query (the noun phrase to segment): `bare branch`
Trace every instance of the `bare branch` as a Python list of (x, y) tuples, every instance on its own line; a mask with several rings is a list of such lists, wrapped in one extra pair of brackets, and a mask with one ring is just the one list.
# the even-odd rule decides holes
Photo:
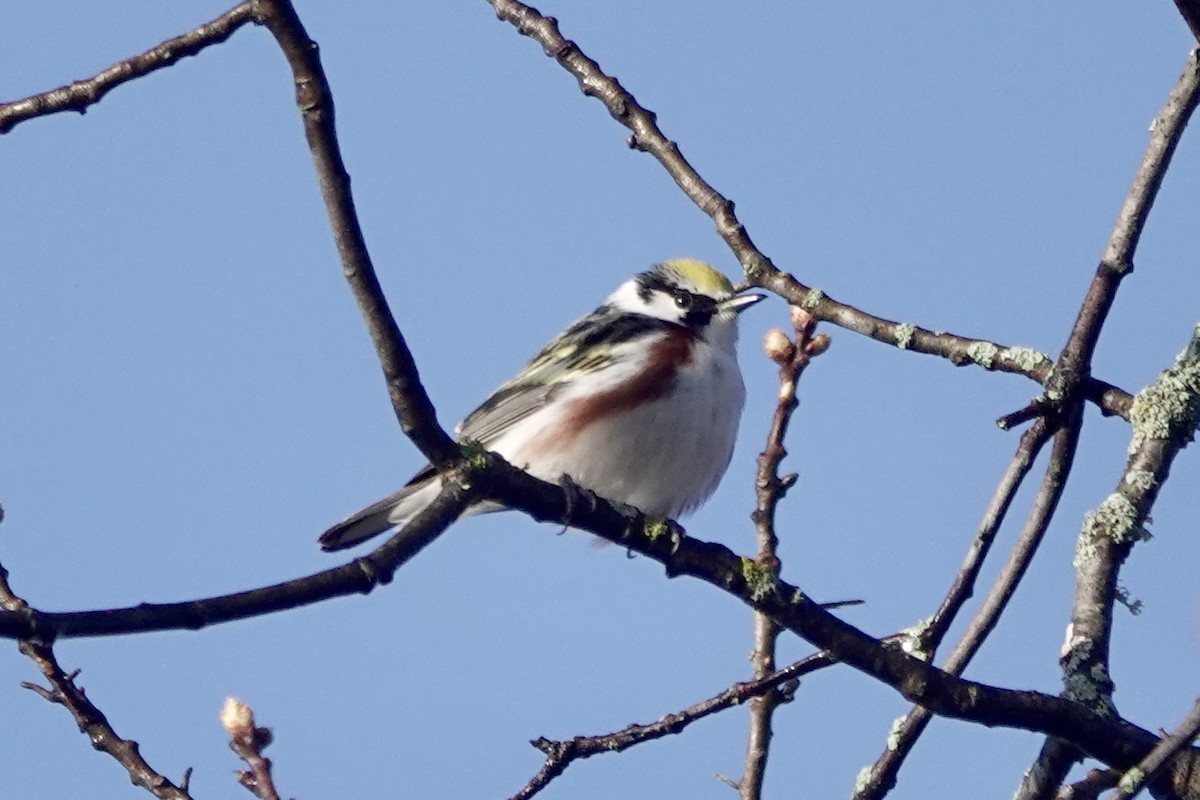
[[(677, 144), (661, 133), (655, 114), (641, 105), (616, 79), (608, 75), (572, 41), (562, 36), (556, 20), (517, 0), (488, 0), (500, 18), (542, 45), (544, 52), (576, 78), (583, 93), (602, 102), (613, 118), (632, 132), (628, 142), (632, 148), (649, 153), (662, 165), (688, 197), (715, 222), (716, 229), (737, 258), (752, 285), (773, 291), (792, 305), (802, 307), (820, 322), (828, 322), (897, 348), (944, 358), (958, 366), (976, 364), (986, 369), (1019, 374), (1043, 384), (1051, 375), (1053, 364), (1046, 355), (1026, 347), (1009, 347), (985, 340), (959, 336), (878, 317), (841, 302), (777, 269), (770, 259), (756, 247), (734, 212), (734, 204), (709, 185), (683, 156)], [(1083, 393), (1106, 413), (1126, 417), (1130, 394), (1107, 383), (1087, 378), (1083, 383)]]
[(279, 800), (279, 794), (274, 783), (271, 760), (263, 754), (263, 750), (273, 742), (273, 734), (269, 728), (257, 726), (252, 708), (236, 698), (229, 697), (221, 712), (221, 723), (230, 737), (229, 746), (247, 765), (250, 769), (238, 771), (238, 782), (260, 800)]
[[(1026, 521), (1009, 557), (980, 608), (942, 668), (950, 675), (961, 675), (998, 622), (1037, 551), (1064, 491), (1078, 441), (1079, 423), (1076, 418), (1057, 433), (1049, 464)], [(985, 515), (979, 535), (968, 556), (958, 580), (929, 626), (929, 656), (947, 632), (953, 619), (970, 592), (990, 543), (1003, 519), (1003, 512), (1045, 441), (1050, 426), (1043, 417), (1023, 436), (1021, 444)], [(889, 733), (887, 746), (871, 767), (860, 776), (854, 795), (855, 800), (875, 800), (882, 797), (894, 787), (900, 769), (933, 716), (929, 709), (917, 705)]]
[(1134, 270), (1134, 256), (1142, 231), (1178, 143), (1200, 97), (1200, 51), (1193, 51), (1164, 107), (1152, 124), (1150, 140), (1086, 296), (1052, 375), (1046, 380), (1047, 394), (1051, 400), (1068, 398), (1090, 373), (1092, 357), (1104, 323), (1122, 279)]
[(1173, 733), (1162, 738), (1150, 753), (1135, 767), (1125, 772), (1118, 783), (1116, 791), (1109, 800), (1128, 800), (1147, 786), (1153, 783), (1161, 770), (1173, 756), (1181, 750), (1190, 746), (1200, 733), (1200, 699), (1197, 699), (1187, 717)]
[(93, 77), (9, 103), (0, 103), (0, 134), (7, 133), (20, 123), (30, 119), (66, 111), (86, 112), (87, 108), (99, 102), (112, 89), (153, 72), (173, 65), (183, 58), (196, 55), (205, 48), (225, 41), (242, 26), (255, 21), (253, 9), (254, 2), (243, 2), (216, 18), (180, 36), (169, 39), (141, 54), (119, 61)]
[[(1084, 377), (1088, 375), (1095, 346), (1121, 280), (1133, 269), (1135, 251), (1143, 228), (1178, 142), (1200, 98), (1200, 50), (1193, 50), (1180, 77), (1151, 128), (1151, 137), (1098, 268), (1056, 367), (1056, 372), (1047, 382), (1047, 396), (1064, 402)], [(1062, 744), (1048, 742), (1043, 747), (1034, 766), (1027, 772), (1016, 795), (1019, 800), (1044, 800), (1053, 794), (1079, 756), (1078, 751)], [(1114, 562), (1115, 553), (1106, 552), (1105, 565), (1093, 564), (1097, 571), (1088, 578), (1077, 577), (1076, 616), (1081, 608), (1081, 586), (1090, 585), (1085, 593), (1107, 597), (1107, 605), (1095, 607), (1087, 617), (1111, 617), (1117, 571), (1124, 555)], [(1089, 641), (1099, 635), (1103, 642), (1094, 659), (1087, 659), (1086, 669), (1097, 668), (1099, 675), (1107, 676), (1107, 630), (1111, 622), (1092, 619), (1087, 633), (1076, 631), (1069, 638), (1078, 635)], [(1111, 689), (1111, 680), (1093, 682), (1083, 676), (1077, 665), (1069, 670), (1092, 687), (1107, 704)], [(1107, 585), (1111, 579), (1112, 586), (1104, 591), (1097, 591), (1098, 586)]]
[(183, 602), (159, 604), (143, 603), (133, 607), (75, 612), (47, 612), (29, 608), (6, 609), (0, 616), (0, 637), (51, 642), (60, 637), (90, 637), (165, 630), (196, 630), (212, 625), (290, 609), (356, 593), (368, 593), (376, 586), (389, 583), (397, 570), (442, 533), (461, 513), (471, 501), (471, 494), (458, 484), (457, 472), (452, 472), (439, 497), (406, 526), (374, 551), (347, 564), (290, 581), (232, 594)]
[[(19, 650), (31, 659), (49, 683), (49, 688), (26, 682), (20, 684), (50, 702), (64, 706), (74, 718), (81, 732), (87, 736), (94, 748), (109, 755), (125, 768), (134, 784), (165, 800), (192, 800), (186, 788), (177, 786), (150, 766), (141, 756), (137, 742), (120, 737), (100, 710), (75, 683), (78, 671), (67, 674), (61, 669), (50, 646), (22, 639), (19, 643)], [(0, 564), (0, 607), (9, 612), (20, 613), (28, 608), (27, 603), (13, 592), (8, 582), (8, 571)], [(0, 508), (0, 521), (4, 515)]]
[(1184, 20), (1188, 26), (1194, 37), (1200, 40), (1200, 3), (1196, 0), (1174, 0), (1176, 6)]
[(543, 737), (530, 742), (548, 758), (540, 770), (511, 800), (526, 800), (538, 793), (575, 761), (604, 753), (619, 752), (639, 744), (679, 733), (695, 722), (729, 708), (738, 706), (751, 699), (776, 690), (781, 686), (798, 680), (802, 676), (837, 663), (823, 653), (816, 653), (761, 679), (735, 684), (721, 693), (681, 711), (666, 715), (653, 723), (642, 725), (634, 724), (614, 733), (594, 736), (581, 736), (565, 741), (550, 740)]
[(350, 181), (337, 140), (333, 95), (319, 58), (319, 48), (309, 37), (290, 0), (256, 0), (259, 19), (277, 40), (293, 73), (296, 98), (345, 275), (363, 317), (382, 366), (392, 404), (402, 430), (434, 465), (442, 471), (459, 458), (459, 449), (438, 423), (435, 410), (421, 383), (415, 361), (388, 306), (368, 252), (350, 188)]
[[(787, 453), (784, 442), (791, 419), (798, 406), (797, 383), (811, 359), (828, 348), (829, 336), (813, 337), (816, 321), (805, 311), (793, 306), (792, 317), (795, 341), (790, 340), (782, 330), (774, 329), (768, 333), (764, 345), (767, 354), (779, 367), (779, 393), (765, 448), (759, 455), (755, 482), (757, 503), (752, 518), (755, 524), (758, 546), (756, 560), (761, 567), (779, 575), (782, 566), (777, 553), (778, 540), (775, 530), (776, 509), (795, 479), (795, 475), (780, 477), (778, 470)], [(738, 789), (741, 800), (760, 800), (772, 735), (772, 719), (776, 708), (787, 699), (788, 693), (772, 689), (756, 697), (749, 702), (750, 714), (746, 757)], [(756, 613), (754, 619), (754, 646), (751, 657), (753, 679), (760, 680), (775, 672), (776, 642), (782, 630), (778, 623), (766, 615)]]

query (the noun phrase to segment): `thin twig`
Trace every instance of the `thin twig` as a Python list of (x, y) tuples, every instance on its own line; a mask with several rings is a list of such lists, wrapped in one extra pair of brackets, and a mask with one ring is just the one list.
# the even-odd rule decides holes
[(540, 738), (530, 743), (547, 755), (543, 768), (514, 796), (511, 800), (527, 800), (538, 793), (576, 761), (604, 753), (619, 752), (639, 744), (679, 733), (695, 722), (775, 690), (782, 685), (796, 681), (802, 676), (837, 663), (823, 653), (816, 653), (798, 661), (768, 676), (757, 680), (735, 684), (721, 693), (681, 711), (669, 714), (650, 724), (634, 724), (614, 733), (592, 736), (580, 736), (569, 740), (559, 741)]
[[(1047, 396), (1067, 400), (1082, 377), (1088, 375), (1095, 346), (1121, 280), (1132, 271), (1137, 244), (1178, 142), (1200, 99), (1200, 50), (1193, 50), (1162, 111), (1151, 126), (1150, 140), (1079, 313), (1051, 379), (1047, 383)], [(1107, 677), (1108, 630), (1110, 626), (1117, 570), (1123, 558), (1106, 548), (1102, 561), (1082, 567), (1077, 580), (1071, 639), (1078, 638), (1092, 649), (1089, 659), (1064, 662), (1065, 679), (1070, 683), (1077, 679), (1099, 694), (1092, 700), (1108, 702), (1112, 683)], [(1049, 742), (1044, 745), (1034, 765), (1026, 772), (1014, 800), (1049, 800), (1081, 754), (1076, 749)], [(1081, 670), (1095, 671), (1096, 679), (1087, 678)], [(1131, 408), (1131, 421), (1136, 412)]]
[(1153, 783), (1164, 766), (1181, 750), (1190, 746), (1200, 733), (1200, 698), (1198, 698), (1187, 716), (1177, 729), (1169, 735), (1163, 737), (1151, 752), (1147, 754), (1137, 766), (1125, 772), (1118, 783), (1116, 791), (1108, 800), (1129, 800), (1145, 787)]
[(337, 141), (334, 101), (316, 44), (310, 39), (290, 0), (255, 0), (258, 19), (276, 39), (292, 71), (299, 108), (344, 273), (365, 322), (384, 374), (389, 395), (402, 430), (434, 465), (443, 471), (461, 457), (457, 446), (438, 423), (433, 405), (421, 382), (415, 361), (391, 312), (374, 269), (356, 212), (348, 174)]
[(16, 101), (0, 104), (0, 134), (7, 133), (20, 123), (30, 119), (66, 111), (75, 111), (83, 114), (92, 105), (96, 104), (112, 89), (153, 72), (173, 65), (183, 58), (195, 55), (209, 46), (223, 42), (244, 25), (254, 21), (253, 4), (250, 0), (239, 4), (216, 18), (180, 36), (169, 39), (145, 52), (118, 62), (92, 77)]
[[(94, 748), (109, 755), (126, 769), (132, 782), (164, 800), (192, 800), (186, 788), (178, 786), (152, 768), (141, 756), (137, 742), (123, 738), (117, 734), (106, 717), (75, 683), (78, 671), (67, 674), (61, 668), (50, 645), (22, 639), (19, 643), (19, 651), (31, 659), (49, 683), (49, 688), (23, 681), (21, 685), (48, 701), (65, 707), (76, 721), (80, 731), (86, 735)], [(13, 592), (8, 581), (8, 572), (0, 563), (0, 608), (10, 612), (21, 612), (28, 608), (27, 603)], [(4, 515), (0, 508), (0, 521)]]
[(1172, 90), (1164, 107), (1152, 124), (1149, 142), (1077, 317), (1052, 374), (1046, 382), (1048, 396), (1051, 400), (1068, 398), (1090, 373), (1092, 357), (1104, 323), (1122, 279), (1133, 271), (1137, 245), (1176, 148), (1200, 97), (1200, 51), (1192, 51), (1181, 76)]
[[(793, 341), (781, 330), (775, 329), (768, 333), (764, 345), (768, 355), (779, 367), (779, 385), (778, 398), (765, 447), (758, 457), (756, 480), (756, 508), (752, 515), (756, 530), (758, 549), (756, 561), (764, 568), (779, 574), (782, 565), (777, 553), (778, 540), (775, 529), (776, 508), (796, 479), (795, 475), (780, 477), (779, 468), (787, 453), (784, 442), (791, 419), (798, 406), (797, 383), (811, 359), (828, 348), (829, 336), (813, 337), (816, 320), (804, 310), (792, 307)], [(790, 692), (778, 689), (763, 693), (750, 701), (747, 748), (742, 776), (737, 786), (741, 800), (760, 800), (770, 749), (773, 716), (776, 708), (790, 696)], [(751, 655), (752, 677), (758, 681), (775, 672), (776, 642), (782, 630), (779, 624), (766, 615), (754, 614), (754, 646)]]
[[(978, 611), (942, 668), (950, 675), (961, 675), (998, 622), (1037, 551), (1064, 491), (1078, 441), (1079, 421), (1073, 420), (1055, 435), (1055, 442), (1044, 478), (1013, 550)], [(874, 764), (862, 773), (856, 785), (854, 800), (879, 800), (895, 786), (899, 770), (931, 720), (933, 714), (926, 708), (916, 705), (889, 732), (887, 745)], [(997, 491), (981, 526), (980, 538), (987, 534), (989, 545), (1003, 518), (997, 503), (1009, 503), (1021, 477), (1028, 471), (1049, 430), (1049, 422), (1043, 417), (1023, 436), (1021, 445)], [(976, 553), (981, 542), (977, 537), (958, 581), (929, 625), (927, 654), (930, 658), (966, 598), (980, 567), (985, 552)], [(958, 587), (968, 580), (966, 594)], [(917, 646), (926, 645), (920, 639)]]
[(230, 697), (226, 701), (221, 713), (221, 723), (230, 737), (229, 746), (250, 769), (237, 772), (239, 783), (260, 800), (279, 800), (279, 794), (274, 782), (272, 761), (263, 754), (264, 749), (271, 744), (274, 737), (270, 729), (256, 725), (254, 713), (250, 707), (236, 698)]
[[(545, 52), (576, 78), (584, 95), (600, 100), (615, 120), (631, 131), (630, 147), (649, 153), (664, 167), (684, 193), (714, 222), (716, 229), (737, 258), (752, 285), (773, 291), (792, 305), (802, 307), (820, 322), (828, 322), (894, 347), (944, 358), (959, 366), (975, 364), (986, 369), (1019, 374), (1043, 384), (1051, 375), (1053, 364), (1046, 355), (1026, 347), (1009, 347), (985, 340), (963, 337), (878, 317), (841, 302), (777, 269), (770, 259), (757, 248), (734, 212), (734, 203), (708, 184), (684, 157), (676, 143), (665, 136), (657, 124), (656, 114), (640, 104), (616, 79), (608, 75), (572, 41), (562, 36), (556, 20), (517, 0), (488, 0), (500, 18), (539, 43)], [(1087, 377), (1083, 382), (1083, 393), (1107, 414), (1126, 416), (1131, 396), (1119, 388)]]
[(1120, 773), (1114, 770), (1105, 770), (1091, 769), (1087, 774), (1084, 779), (1062, 787), (1057, 794), (1055, 800), (1099, 800), (1100, 794), (1116, 786)]

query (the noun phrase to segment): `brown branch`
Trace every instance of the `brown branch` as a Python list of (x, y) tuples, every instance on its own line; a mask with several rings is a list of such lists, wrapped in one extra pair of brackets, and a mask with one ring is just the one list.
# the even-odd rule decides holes
[[(1078, 702), (1037, 692), (1003, 689), (955, 677), (874, 638), (834, 616), (795, 587), (769, 573), (753, 560), (737, 555), (721, 544), (694, 539), (672, 522), (648, 518), (630, 508), (617, 508), (608, 503), (582, 504), (572, 502), (560, 486), (543, 482), (497, 458), (490, 467), (469, 471), (465, 480), (483, 497), (524, 512), (539, 521), (562, 521), (570, 512), (572, 525), (661, 563), (669, 577), (687, 576), (699, 579), (769, 616), (834, 658), (892, 687), (910, 701), (926, 706), (937, 714), (982, 724), (1029, 730), (1068, 739), (1100, 761), (1125, 770), (1144, 757), (1157, 741), (1153, 734), (1119, 718), (1106, 717)], [(410, 529), (438, 522), (447, 510), (454, 516), (473, 496), (450, 481), (437, 504), (412, 522)], [(105, 612), (83, 612), (74, 616), (76, 625), (88, 624), (103, 627)], [(403, 549), (407, 528), (383, 546)], [(1196, 757), (1191, 749), (1174, 760), (1183, 763)]]
[[(666, 137), (658, 126), (655, 113), (642, 106), (616, 79), (608, 75), (572, 41), (562, 36), (556, 20), (517, 0), (488, 0), (500, 18), (539, 43), (545, 52), (576, 78), (583, 93), (600, 101), (617, 122), (633, 132), (628, 141), (632, 148), (649, 153), (664, 167), (684, 193), (714, 221), (717, 231), (737, 258), (751, 284), (772, 291), (792, 305), (806, 309), (820, 322), (828, 322), (900, 349), (941, 357), (958, 366), (976, 364), (986, 369), (1023, 375), (1042, 384), (1052, 375), (1053, 363), (1043, 354), (1025, 347), (1007, 347), (990, 341), (954, 335), (878, 317), (841, 302), (777, 269), (770, 259), (757, 248), (734, 212), (734, 204), (709, 185), (683, 156), (677, 144)], [(1082, 392), (1106, 414), (1126, 415), (1131, 396), (1118, 387), (1086, 377)]]
[[(781, 330), (772, 329), (763, 344), (767, 354), (779, 367), (779, 393), (765, 448), (758, 457), (756, 480), (756, 508), (752, 515), (756, 530), (758, 549), (756, 560), (760, 566), (778, 576), (782, 566), (777, 553), (778, 540), (775, 530), (775, 516), (778, 505), (796, 479), (795, 475), (780, 477), (779, 468), (787, 453), (784, 442), (792, 416), (798, 406), (797, 383), (811, 359), (828, 348), (829, 336), (813, 337), (816, 321), (803, 309), (792, 307), (793, 341)], [(760, 800), (769, 755), (774, 711), (788, 696), (782, 691), (767, 691), (750, 701), (747, 749), (742, 776), (737, 786), (741, 800)], [(753, 679), (760, 680), (775, 672), (776, 642), (782, 630), (778, 622), (757, 612), (754, 616), (754, 646), (751, 657)]]
[[(1135, 251), (1153, 203), (1180, 138), (1200, 99), (1200, 50), (1193, 50), (1180, 77), (1151, 128), (1150, 140), (1078, 316), (1058, 361), (1055, 374), (1047, 382), (1047, 397), (1061, 403), (1068, 402), (1075, 388), (1090, 373), (1091, 358), (1102, 327), (1123, 277), (1133, 270)], [(1016, 796), (1018, 800), (1044, 800), (1054, 793), (1079, 755), (1074, 748), (1047, 742), (1034, 765), (1026, 774)], [(1094, 608), (1086, 617), (1111, 616), (1118, 563), (1106, 558), (1104, 565), (1093, 565), (1097, 573), (1091, 577), (1077, 576), (1075, 618), (1081, 610), (1081, 590), (1100, 599), (1107, 597), (1108, 605)], [(1106, 676), (1108, 636), (1100, 631), (1110, 625), (1093, 619), (1087, 634), (1075, 632), (1089, 642), (1093, 636), (1100, 636), (1104, 644), (1085, 665)], [(1107, 702), (1112, 682), (1091, 682), (1076, 669), (1069, 669)], [(1097, 586), (1108, 584), (1111, 579), (1110, 590), (1098, 591)], [(1131, 407), (1130, 418), (1134, 419), (1135, 413)]]
[(75, 612), (47, 612), (27, 607), (0, 611), (0, 637), (50, 642), (63, 637), (92, 637), (167, 630), (196, 630), (216, 624), (278, 612), (356, 593), (367, 593), (377, 586), (389, 583), (398, 569), (439, 536), (461, 513), (471, 501), (472, 494), (458, 485), (463, 473), (452, 472), (439, 497), (406, 526), (374, 551), (347, 564), (290, 581), (227, 595), (182, 602), (158, 604), (144, 603), (132, 607)]
[(1197, 699), (1189, 713), (1177, 729), (1169, 735), (1163, 737), (1155, 747), (1142, 760), (1139, 764), (1125, 773), (1118, 782), (1117, 790), (1109, 800), (1129, 800), (1143, 788), (1153, 783), (1168, 760), (1181, 750), (1190, 746), (1200, 733), (1200, 699)]
[[(1058, 432), (1044, 478), (1013, 550), (977, 613), (941, 669), (952, 675), (961, 675), (998, 622), (1037, 551), (1064, 491), (1078, 442), (1079, 426), (1077, 418)], [(1003, 512), (1045, 441), (1050, 428), (1047, 420), (1043, 417), (1023, 436), (1021, 445), (995, 495), (958, 581), (929, 625), (927, 653), (930, 657), (971, 590), (984, 556), (1003, 518)], [(884, 796), (895, 786), (899, 770), (931, 720), (933, 714), (926, 708), (916, 705), (889, 734), (887, 746), (870, 768), (861, 775), (854, 793), (854, 800), (875, 800)]]
[(1181, 15), (1195, 38), (1200, 41), (1200, 2), (1197, 0), (1174, 0), (1176, 6)]
[(1052, 401), (1067, 400), (1090, 374), (1092, 357), (1104, 323), (1122, 279), (1133, 271), (1135, 252), (1147, 219), (1181, 136), (1200, 98), (1200, 51), (1192, 51), (1181, 76), (1172, 90), (1164, 107), (1151, 126), (1150, 140), (1078, 315), (1052, 375), (1046, 380), (1047, 395)]
[[(1123, 769), (1145, 756), (1156, 740), (1152, 734), (1121, 719), (1103, 716), (1077, 702), (1037, 692), (1002, 689), (955, 677), (874, 638), (828, 613), (794, 586), (770, 574), (752, 559), (738, 556), (723, 545), (694, 539), (673, 523), (647, 518), (631, 509), (617, 509), (607, 503), (569, 504), (560, 487), (541, 482), (501, 461), (493, 467), (474, 478), (488, 498), (525, 512), (540, 521), (561, 520), (570, 506), (573, 513), (572, 525), (661, 563), (669, 577), (689, 576), (703, 581), (768, 615), (834, 658), (890, 686), (912, 702), (924, 705), (940, 715), (995, 726), (1019, 728), (1066, 736), (1100, 760)], [(1180, 758), (1195, 757), (1192, 750)]]
[(30, 119), (66, 111), (85, 113), (88, 107), (97, 103), (112, 89), (153, 72), (173, 65), (185, 57), (196, 55), (205, 48), (225, 41), (242, 26), (254, 21), (253, 2), (241, 3), (214, 19), (180, 36), (169, 39), (145, 52), (118, 62), (92, 77), (16, 101), (0, 104), (0, 134), (7, 133), (20, 123)]
[(279, 794), (274, 783), (271, 760), (263, 754), (263, 750), (273, 742), (273, 734), (269, 728), (257, 726), (252, 708), (231, 696), (226, 701), (221, 713), (221, 723), (230, 737), (229, 747), (248, 765), (249, 770), (241, 770), (237, 773), (240, 784), (260, 800), (279, 800)]
[[(19, 642), (19, 651), (31, 659), (49, 683), (49, 689), (26, 681), (20, 684), (50, 702), (61, 705), (69, 711), (76, 722), (80, 731), (86, 735), (94, 748), (109, 755), (126, 769), (133, 784), (145, 789), (162, 800), (192, 800), (185, 786), (178, 786), (152, 768), (141, 756), (137, 742), (120, 737), (103, 713), (75, 683), (78, 671), (67, 674), (61, 668), (50, 645), (23, 640)], [(0, 607), (9, 612), (20, 613), (28, 608), (27, 603), (13, 592), (8, 581), (8, 571), (0, 564)], [(4, 510), (0, 507), (0, 521)]]
[(560, 741), (541, 738), (530, 742), (547, 756), (544, 766), (522, 789), (513, 796), (512, 800), (526, 800), (538, 793), (576, 761), (603, 753), (620, 752), (636, 745), (679, 733), (695, 722), (729, 708), (738, 706), (753, 698), (761, 697), (797, 680), (802, 676), (837, 663), (823, 653), (815, 653), (761, 679), (735, 684), (721, 693), (681, 711), (666, 715), (651, 724), (634, 724), (614, 733), (592, 736), (579, 736), (569, 740)]
[(1085, 778), (1061, 789), (1057, 794), (1055, 800), (1099, 800), (1100, 794), (1114, 787), (1120, 777), (1120, 773), (1114, 770), (1101, 770), (1091, 769)]
[(257, 19), (268, 28), (282, 50), (293, 73), (296, 98), (345, 275), (366, 324), (384, 374), (391, 401), (402, 430), (434, 465), (443, 471), (460, 458), (458, 447), (438, 424), (435, 410), (421, 383), (415, 361), (388, 306), (370, 258), (356, 211), (347, 173), (337, 140), (333, 95), (319, 58), (319, 48), (309, 37), (290, 0), (256, 0)]
[[(1133, 408), (1133, 438), (1125, 470), (1114, 492), (1086, 517), (1078, 540), (1076, 558), (1077, 575), (1072, 617), (1062, 659), (1065, 695), (1110, 715), (1115, 713), (1112, 703), (1113, 682), (1108, 672), (1113, 610), (1118, 596), (1118, 572), (1135, 544), (1147, 535), (1143, 527), (1176, 455), (1194, 434), (1200, 415), (1200, 325), (1172, 368), (1162, 373), (1156, 382), (1139, 393)], [(1038, 758), (1021, 783), (1017, 796), (1026, 800), (1051, 797), (1069, 769), (1083, 754), (1075, 743), (1052, 740), (1045, 743)], [(1177, 768), (1171, 780), (1178, 782), (1188, 776), (1185, 769)]]

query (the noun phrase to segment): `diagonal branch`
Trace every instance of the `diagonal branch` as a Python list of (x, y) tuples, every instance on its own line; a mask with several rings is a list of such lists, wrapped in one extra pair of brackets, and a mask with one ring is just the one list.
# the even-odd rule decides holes
[(1200, 0), (1174, 0), (1176, 6), (1181, 15), (1188, 26), (1194, 37), (1200, 40)]
[(617, 732), (594, 736), (578, 736), (569, 740), (559, 741), (540, 738), (530, 743), (548, 756), (542, 768), (511, 800), (525, 800), (537, 794), (569, 767), (573, 762), (603, 753), (620, 752), (641, 743), (680, 733), (693, 723), (724, 710), (776, 690), (781, 686), (796, 681), (804, 675), (835, 664), (834, 660), (822, 653), (815, 653), (761, 679), (735, 684), (717, 695), (702, 701), (684, 710), (666, 715), (653, 723), (641, 725), (633, 724)]
[[(1092, 356), (1103, 324), (1121, 281), (1133, 268), (1135, 251), (1158, 190), (1183, 132), (1200, 99), (1200, 50), (1193, 50), (1180, 77), (1151, 128), (1150, 140), (1078, 316), (1056, 366), (1056, 373), (1047, 381), (1047, 397), (1066, 403), (1077, 385), (1089, 374)], [(1017, 795), (1018, 800), (1035, 800), (1049, 797), (1065, 778), (1070, 767), (1079, 757), (1078, 751), (1059, 742), (1047, 742), (1031, 768), (1023, 779)], [(1105, 635), (1104, 660), (1106, 665), (1107, 639)], [(1112, 615), (1110, 604), (1102, 613)], [(1096, 661), (1093, 666), (1107, 667)]]
[(374, 551), (347, 564), (290, 581), (231, 594), (183, 602), (158, 604), (144, 603), (131, 607), (74, 612), (46, 612), (28, 607), (7, 609), (0, 613), (0, 637), (48, 642), (65, 637), (93, 637), (168, 630), (196, 630), (216, 624), (254, 617), (312, 604), (337, 597), (369, 592), (376, 586), (389, 583), (397, 570), (446, 530), (472, 500), (473, 495), (459, 484), (466, 480), (459, 472), (451, 472), (437, 499), (406, 526)]
[(90, 106), (98, 103), (112, 89), (156, 71), (173, 65), (183, 58), (196, 55), (205, 48), (225, 41), (242, 26), (254, 21), (254, 3), (247, 0), (212, 20), (180, 36), (169, 39), (145, 52), (118, 62), (92, 77), (16, 101), (0, 104), (0, 134), (7, 133), (20, 123), (35, 118), (65, 111), (76, 111), (83, 115)]
[(350, 188), (350, 179), (343, 161), (337, 139), (333, 96), (320, 60), (318, 47), (309, 37), (290, 0), (256, 0), (257, 19), (267, 27), (278, 43), (293, 73), (296, 98), (345, 275), (363, 317), (382, 366), (391, 401), (402, 430), (439, 470), (444, 470), (460, 457), (458, 448), (437, 422), (435, 410), (421, 383), (415, 361), (388, 306), (368, 252)]
[(1121, 778), (1116, 791), (1109, 800), (1129, 800), (1146, 786), (1151, 784), (1171, 757), (1182, 749), (1190, 746), (1200, 733), (1200, 699), (1197, 699), (1186, 718), (1174, 732), (1162, 738), (1150, 753), (1135, 767), (1127, 771)]
[[(1076, 420), (1058, 431), (1043, 481), (1012, 552), (968, 628), (942, 667), (949, 675), (961, 675), (997, 624), (1038, 549), (1064, 491), (1078, 442), (1079, 426)], [(899, 770), (933, 717), (929, 709), (916, 705), (889, 733), (887, 746), (873, 765), (861, 772), (853, 800), (878, 800), (895, 786)], [(1005, 480), (998, 488), (996, 500), (1015, 490), (1009, 478), (1015, 468), (1027, 470), (1045, 440), (1049, 427), (1046, 418), (1041, 418), (1026, 433)], [(929, 626), (935, 646), (948, 629), (950, 621), (943, 612), (948, 608), (945, 603)], [(992, 519), (997, 527), (1002, 520), (994, 518), (990, 509), (985, 518), (985, 532)], [(976, 571), (982, 563), (970, 563), (970, 567)]]
[[(50, 689), (27, 682), (20, 684), (50, 702), (64, 706), (76, 721), (80, 731), (88, 737), (94, 748), (109, 755), (126, 769), (133, 783), (163, 800), (191, 800), (186, 787), (186, 773), (183, 786), (178, 786), (156, 770), (141, 756), (137, 742), (122, 738), (113, 728), (104, 714), (75, 683), (76, 672), (68, 674), (62, 670), (50, 645), (22, 639), (19, 643), (19, 650), (31, 659), (49, 683)], [(13, 592), (8, 582), (8, 571), (0, 564), (0, 607), (6, 611), (18, 613), (28, 608), (27, 603)], [(0, 521), (4, 510), (0, 507)]]
[(1194, 50), (1190, 55), (1183, 71), (1161, 112), (1152, 124), (1150, 140), (1074, 324), (1052, 375), (1047, 380), (1047, 395), (1052, 400), (1067, 399), (1090, 374), (1092, 357), (1104, 323), (1121, 282), (1134, 268), (1134, 255), (1146, 222), (1173, 155), (1200, 97), (1200, 51)]
[[(1042, 384), (1051, 376), (1053, 365), (1046, 355), (1026, 347), (1009, 347), (986, 340), (954, 335), (875, 316), (841, 302), (777, 269), (770, 259), (756, 247), (734, 211), (734, 203), (708, 184), (685, 158), (676, 143), (663, 135), (654, 113), (640, 104), (616, 79), (608, 75), (572, 41), (562, 36), (556, 20), (517, 0), (488, 0), (500, 18), (540, 44), (545, 52), (576, 78), (584, 95), (597, 98), (617, 122), (633, 132), (628, 141), (632, 148), (652, 154), (686, 195), (714, 221), (717, 231), (738, 259), (752, 285), (773, 291), (792, 305), (806, 309), (820, 322), (828, 322), (897, 348), (944, 358), (957, 366), (975, 364), (986, 369), (1023, 375)], [(1130, 394), (1110, 384), (1087, 377), (1082, 387), (1086, 398), (1108, 414), (1126, 416)]]

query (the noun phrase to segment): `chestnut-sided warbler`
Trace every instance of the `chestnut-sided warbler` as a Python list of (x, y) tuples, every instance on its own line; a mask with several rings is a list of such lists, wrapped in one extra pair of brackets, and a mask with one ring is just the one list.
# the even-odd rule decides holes
[[(736, 295), (728, 278), (707, 264), (690, 258), (663, 262), (623, 283), (603, 304), (552, 340), (517, 376), (499, 388), (455, 429), (460, 438), (473, 440), (535, 476), (553, 482), (565, 480), (609, 500), (636, 507), (648, 515), (673, 517), (695, 509), (715, 490), (730, 461), (744, 401), (744, 388), (735, 352), (738, 313), (765, 298), (762, 294)], [(441, 481), (429, 466), (398, 491), (334, 525), (318, 538), (324, 550), (341, 550), (406, 522), (436, 497)], [(479, 504), (468, 509), (468, 514), (499, 510), (496, 504)]]

